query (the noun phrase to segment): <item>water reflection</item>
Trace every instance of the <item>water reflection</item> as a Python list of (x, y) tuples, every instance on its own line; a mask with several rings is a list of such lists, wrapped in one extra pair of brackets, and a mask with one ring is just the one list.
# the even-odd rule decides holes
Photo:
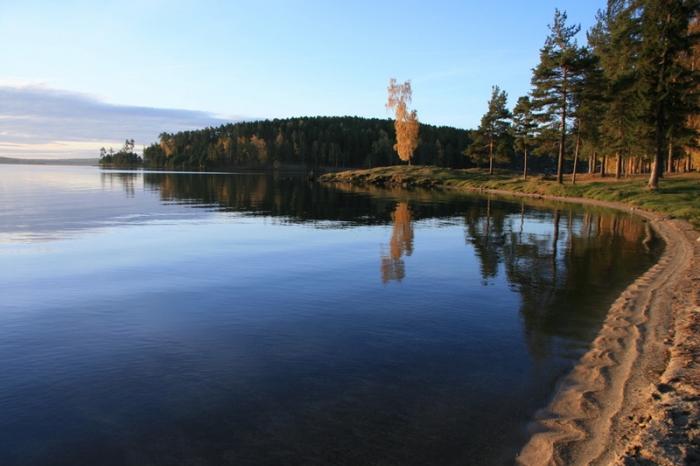
[[(654, 261), (656, 252), (647, 223), (625, 214), (559, 203), (467, 194), (455, 191), (386, 189), (374, 186), (322, 185), (288, 177), (153, 173), (13, 171), (9, 177), (0, 168), (0, 189), (9, 189), (0, 206), (0, 293), (4, 298), (0, 321), (0, 358), (5, 362), (0, 390), (0, 456), (6, 464), (123, 464), (131, 457), (156, 465), (167, 453), (182, 462), (208, 464), (367, 464), (385, 457), (395, 464), (499, 464), (501, 453), (518, 450), (522, 425), (545, 403), (557, 381), (584, 352), (618, 292)], [(29, 238), (31, 245), (16, 247), (17, 238)], [(380, 277), (377, 281), (377, 243), (380, 247)]]
[(141, 178), (141, 174), (134, 172), (116, 172), (102, 171), (100, 174), (100, 178), (103, 189), (113, 189), (117, 185), (124, 189), (128, 197), (134, 197), (135, 195), (137, 182), (139, 182)]
[(413, 240), (414, 235), (412, 222), (413, 218), (409, 206), (407, 202), (399, 202), (391, 216), (393, 223), (393, 229), (391, 239), (388, 245), (381, 245), (381, 268), (380, 266), (382, 284), (387, 284), (390, 280), (401, 282), (405, 276), (405, 264), (402, 258), (404, 254), (409, 257), (413, 251)]
[(525, 199), (521, 201), (518, 213), (514, 204), (495, 203), (490, 199), (482, 199), (464, 217), (466, 242), (474, 247), (475, 256), (478, 260), (483, 285), (493, 284), (498, 275), (503, 273), (510, 287), (520, 295), (520, 314), (523, 318), (525, 335), (531, 355), (536, 362), (551, 355), (554, 340), (569, 342), (561, 355), (575, 358), (598, 330), (597, 324), (605, 317), (611, 295), (608, 286), (614, 283), (624, 283), (624, 277), (644, 267), (660, 250), (641, 249), (641, 245), (653, 243), (650, 226), (645, 222), (628, 215), (590, 212), (580, 213), (556, 205), (550, 215), (537, 214), (535, 223), (527, 219)]

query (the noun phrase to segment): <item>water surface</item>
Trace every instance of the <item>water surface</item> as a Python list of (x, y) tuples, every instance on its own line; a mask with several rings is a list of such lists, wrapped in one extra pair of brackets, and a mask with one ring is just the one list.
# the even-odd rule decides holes
[(404, 190), (321, 185), (282, 175), (116, 172), (85, 168), (0, 166), (0, 452), (3, 465), (271, 464), (508, 464), (526, 440), (525, 425), (551, 396), (556, 383), (573, 366), (597, 333), (608, 307), (620, 291), (654, 262), (660, 250), (642, 244), (651, 231), (641, 219), (613, 211), (444, 191)]

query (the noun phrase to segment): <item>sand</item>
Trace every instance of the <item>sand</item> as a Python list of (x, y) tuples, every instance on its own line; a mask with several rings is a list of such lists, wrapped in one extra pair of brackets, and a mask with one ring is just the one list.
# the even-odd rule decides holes
[[(700, 235), (688, 223), (670, 219), (664, 215), (634, 209), (627, 205), (589, 200), (575, 200), (582, 203), (630, 210), (649, 219), (654, 231), (666, 241), (665, 251), (659, 262), (627, 288), (611, 307), (600, 333), (572, 372), (560, 383), (550, 404), (539, 412), (529, 427), (532, 436), (515, 461), (520, 465), (667, 465), (700, 464), (700, 418), (698, 407), (700, 395)], [(574, 201), (570, 198), (551, 198), (562, 201)]]

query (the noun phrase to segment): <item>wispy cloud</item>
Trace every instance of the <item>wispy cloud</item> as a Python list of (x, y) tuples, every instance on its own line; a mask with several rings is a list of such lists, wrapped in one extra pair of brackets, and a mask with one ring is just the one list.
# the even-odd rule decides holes
[(226, 119), (199, 111), (116, 105), (105, 102), (97, 96), (52, 88), (36, 82), (29, 83), (2, 81), (0, 85), (0, 156), (28, 158), (98, 157), (100, 147), (118, 146), (126, 139), (134, 139), (138, 147), (157, 141), (159, 133), (202, 128), (209, 126), (217, 126), (229, 122), (253, 119), (240, 116), (236, 116)]

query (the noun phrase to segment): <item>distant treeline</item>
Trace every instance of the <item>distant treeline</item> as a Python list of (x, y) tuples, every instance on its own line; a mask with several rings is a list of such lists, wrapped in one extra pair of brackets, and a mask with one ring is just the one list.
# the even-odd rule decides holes
[[(395, 131), (392, 119), (371, 119), (356, 117), (303, 117), (238, 123), (206, 128), (199, 130), (160, 134), (159, 141), (145, 148), (143, 154), (144, 165), (148, 167), (175, 169), (229, 169), (238, 167), (255, 168), (278, 168), (286, 166), (299, 166), (310, 169), (323, 167), (350, 168), (386, 166), (401, 163), (394, 148), (395, 140)], [(414, 163), (455, 168), (467, 168), (475, 166), (468, 158), (461, 154), (471, 142), (469, 130), (420, 124), (420, 143), (413, 158)]]
[(0, 157), (0, 164), (11, 164), (34, 165), (77, 165), (81, 166), (86, 165), (97, 165), (99, 160), (95, 158), (61, 159), (26, 159), (18, 158)]

